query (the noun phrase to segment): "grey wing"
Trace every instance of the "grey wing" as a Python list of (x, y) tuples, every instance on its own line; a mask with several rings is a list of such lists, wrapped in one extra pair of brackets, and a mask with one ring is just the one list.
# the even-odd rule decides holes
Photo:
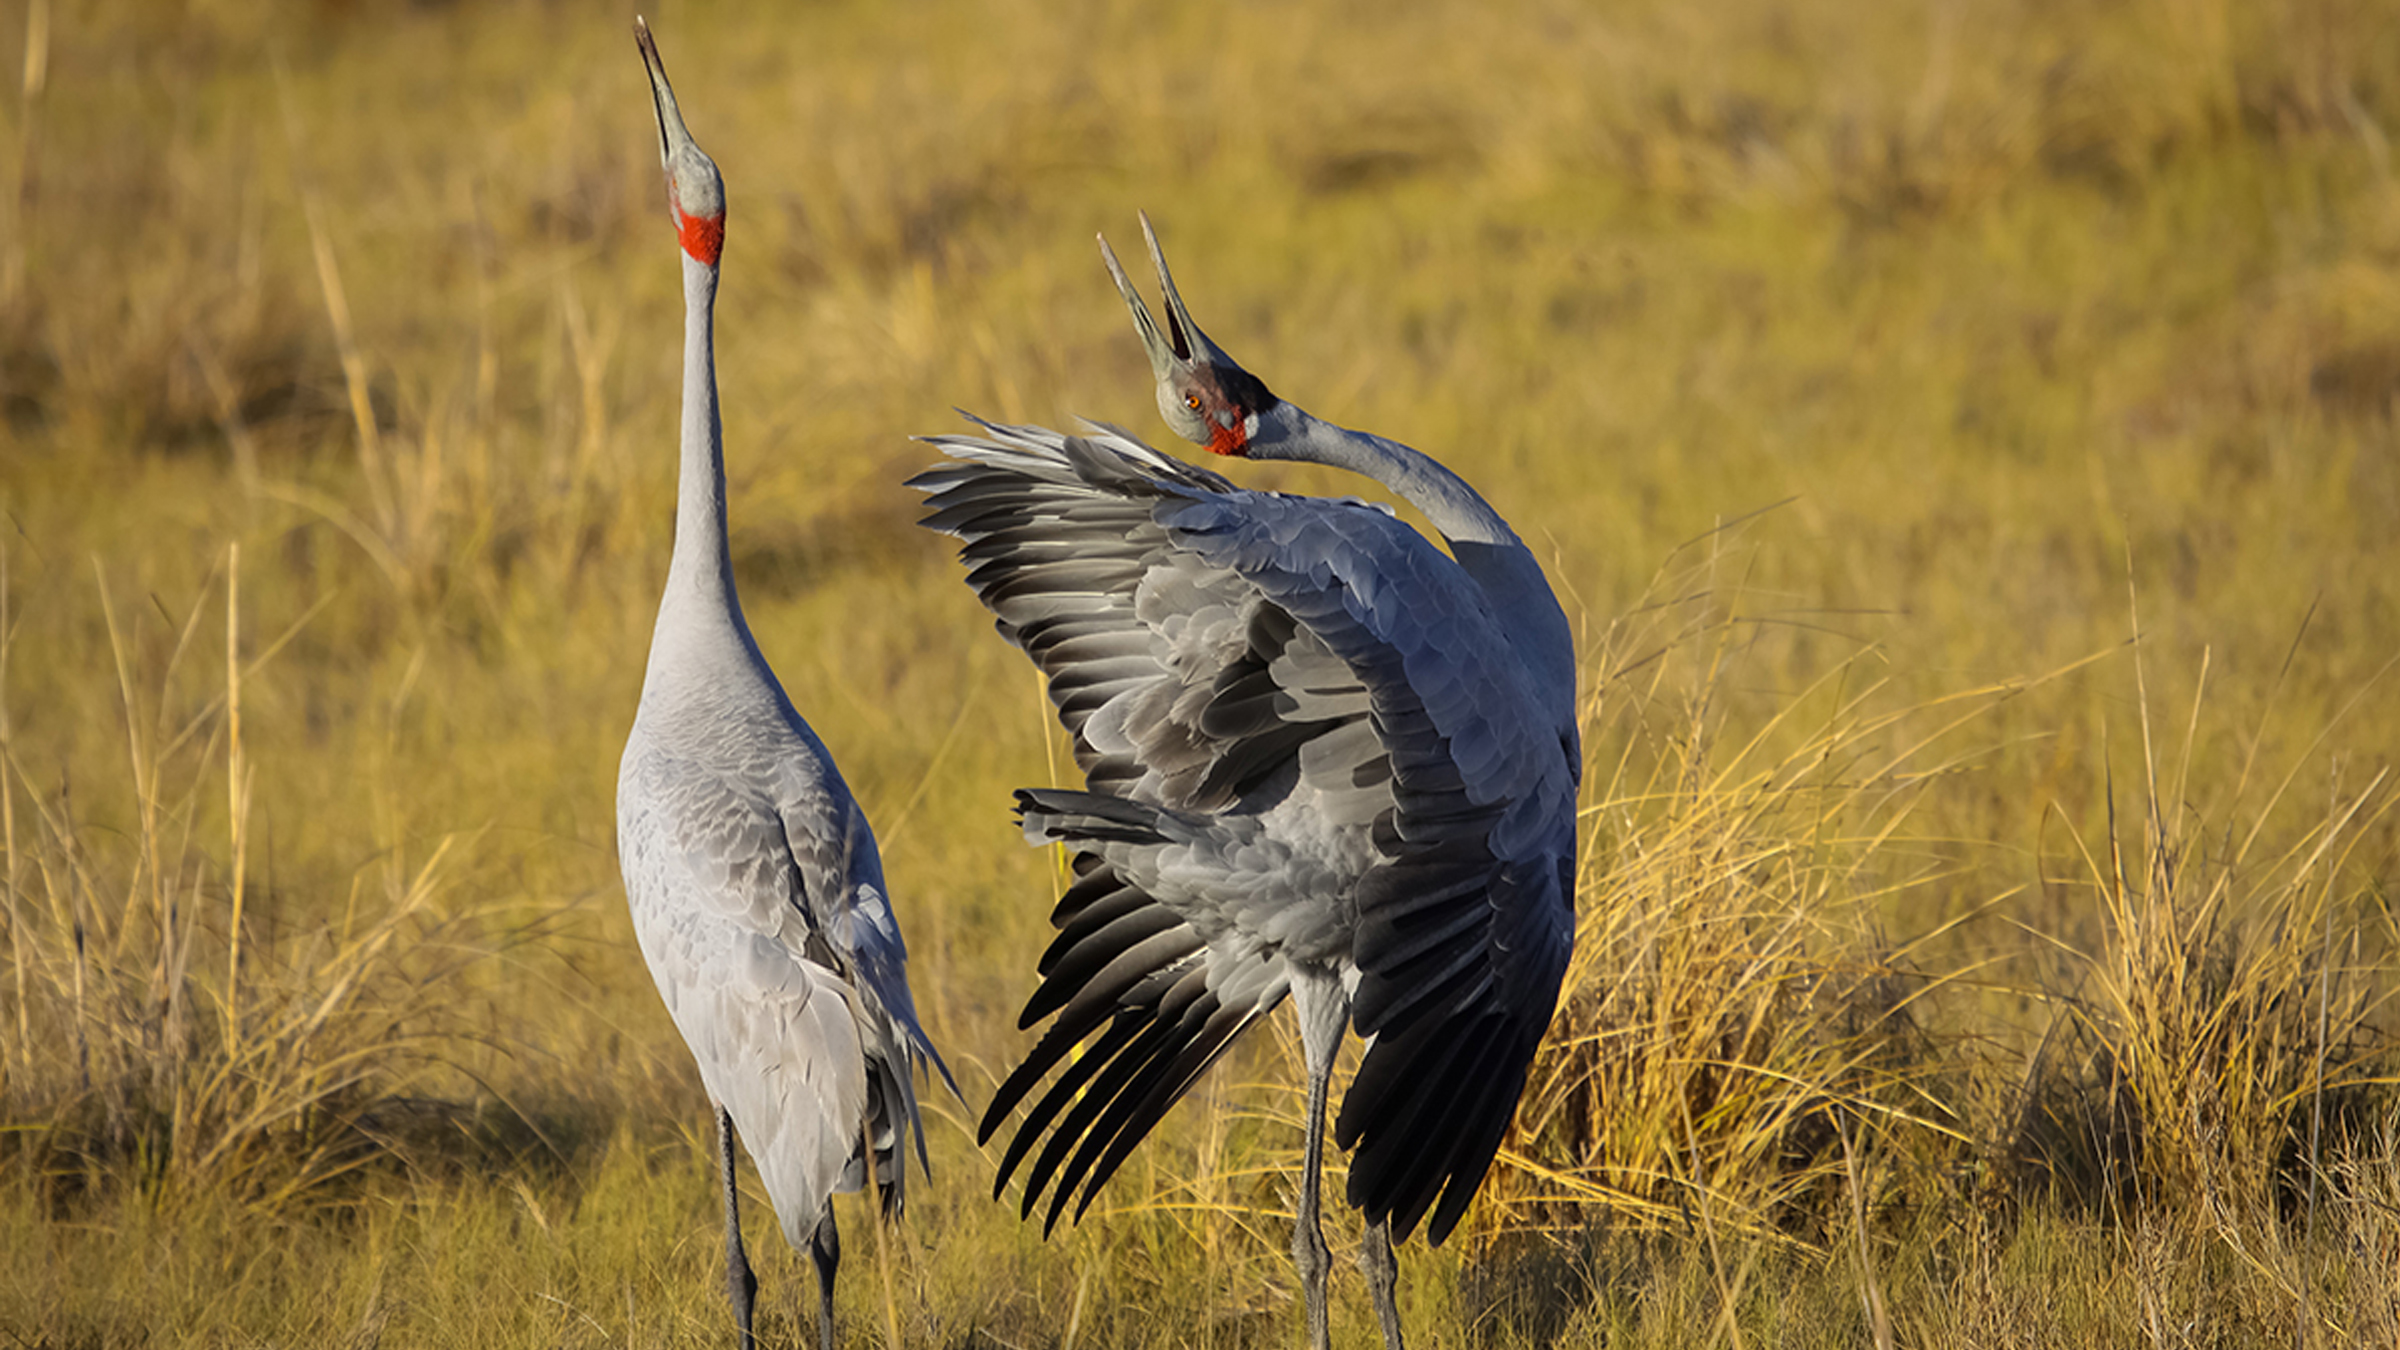
[(1474, 583), (1418, 533), (1385, 514), (1312, 499), (1247, 493), (1179, 500), (1158, 513), (1175, 544), (1237, 571), (1345, 664), (1370, 701), (1369, 721), (1388, 758), (1359, 772), (1388, 772), (1392, 807), (1373, 832), (1380, 860), (1359, 882), (1351, 957), (1359, 973), (1352, 1018), (1369, 1045), (1336, 1122), (1336, 1143), (1354, 1151), (1348, 1198), (1403, 1239), (1430, 1213), (1429, 1239), (1439, 1243), (1462, 1215), (1512, 1118), (1533, 1053), (1550, 1020), (1571, 950), (1575, 786), (1571, 694), (1538, 688)]
[[(1246, 737), (1207, 726), (1218, 686), (1242, 663), (1262, 604), (1254, 587), (1173, 547), (1152, 516), (1172, 492), (1229, 490), (1226, 481), (1106, 430), (1089, 439), (985, 423), (993, 438), (934, 438), (955, 459), (911, 480), (930, 495), (927, 526), (962, 537), (970, 583), (1007, 635), (1037, 663), (1092, 789), (1141, 802), (1201, 809), (1230, 806), (1248, 786), (1230, 767), (1260, 760), (1239, 751)], [(1209, 942), (1191, 923), (1087, 852), (1076, 856), (1077, 877), (1051, 918), (1060, 935), (1040, 961), (1042, 981), (1019, 1019), (1024, 1028), (1054, 1016), (1051, 1027), (998, 1090), (980, 1126), (984, 1140), (1050, 1073), (1065, 1070), (1032, 1104), (1003, 1157), (994, 1194), (1030, 1160), (1023, 1207), (1028, 1216), (1051, 1187), (1051, 1225), (1080, 1185), (1083, 1208), (1154, 1123), (1243, 1032), (1282, 1001), (1289, 987), (1278, 965), (1254, 946)]]
[[(1250, 1026), (1273, 1010), (1289, 992), (1283, 966), (1237, 944), (1211, 945), (1089, 851), (1075, 855), (1076, 878), (1053, 919), (1063, 931), (1042, 962), (1043, 983), (1024, 1011), (1023, 1027), (1054, 1011), (1054, 1023), (996, 1093), (981, 1127), (982, 1140), (1056, 1067), (1065, 1070), (1032, 1105), (1001, 1159), (995, 1182), (995, 1199), (1021, 1164), (1031, 1158), (1020, 1212), (1029, 1216), (1050, 1187), (1045, 1233), (1054, 1226), (1079, 1187), (1078, 1219), (1139, 1141)], [(1049, 1135), (1038, 1156), (1031, 1149)]]
[(1240, 655), (1259, 599), (1255, 587), (1174, 547), (1152, 517), (1162, 500), (1176, 491), (1230, 491), (1224, 479), (1148, 449), (1120, 432), (1070, 438), (1044, 429), (985, 425), (993, 439), (963, 436), (930, 438), (956, 460), (910, 480), (930, 496), (926, 527), (961, 537), (969, 584), (996, 617), (998, 629), (1037, 663), (1090, 789), (1168, 805), (1214, 808), (1231, 801), (1228, 782), (1212, 777), (1226, 747), (1200, 725), (1219, 673)]
[[(905, 1168), (896, 1164), (896, 1151), (910, 1135), (922, 1169), (929, 1171), (924, 1125), (914, 1086), (915, 1070), (929, 1064), (957, 1096), (956, 1083), (919, 1022), (907, 978), (907, 949), (890, 902), (872, 829), (828, 760), (785, 759), (779, 779), (777, 818), (799, 884), (794, 903), (805, 922), (808, 955), (842, 974), (849, 986), (860, 1044), (870, 1081), (865, 1127), (874, 1144), (877, 1177), (887, 1211), (898, 1212), (905, 1194)], [(864, 1185), (863, 1169), (855, 1163), (842, 1179), (844, 1191)], [(824, 777), (809, 772), (824, 764)]]

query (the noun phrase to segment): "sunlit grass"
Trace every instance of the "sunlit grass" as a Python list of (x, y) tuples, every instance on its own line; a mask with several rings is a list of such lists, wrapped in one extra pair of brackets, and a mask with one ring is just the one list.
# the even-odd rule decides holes
[[(1232, 1056), (1132, 1159), (1081, 1227), (1048, 1241), (994, 1202), (972, 1121), (1012, 1058), (1056, 865), (1017, 841), (1005, 789), (1059, 772), (1041, 698), (899, 486), (953, 414), (1153, 426), (1146, 370), (1091, 246), (1154, 215), (1199, 321), (1286, 397), (1441, 454), (1535, 541), (1582, 636), (1587, 764), (1577, 970), (1500, 1168), (1456, 1241), (1404, 1254), (1404, 1304), (1421, 1344), (1973, 1344), (2364, 1344), (2394, 1340), (2393, 757), (2400, 731), (2400, 213), (2400, 27), (2352, 0), (2061, 6), (1171, 7), (958, 3), (650, 15), (732, 204), (720, 333), (736, 568), (763, 647), (878, 822), (924, 1012), (972, 1103), (936, 1099), (935, 1170), (893, 1243), (903, 1339), (947, 1346), (1274, 1345), (1297, 1328), (1286, 1248), (1299, 1103), (1287, 1028)], [(32, 4), (1, 13), (0, 504), (0, 1335), (39, 1344), (701, 1344), (725, 1336), (700, 1088), (636, 957), (614, 872), (612, 783), (667, 555), (680, 312), (647, 101), (623, 20), (539, 7)], [(812, 1278), (754, 1209), (774, 1344)], [(859, 1210), (841, 1314), (862, 1342), (883, 1324)], [(1365, 491), (1330, 473), (1256, 466), (1244, 479), (1307, 491)], [(1372, 1319), (1340, 1266), (1336, 1336), (1371, 1341)]]

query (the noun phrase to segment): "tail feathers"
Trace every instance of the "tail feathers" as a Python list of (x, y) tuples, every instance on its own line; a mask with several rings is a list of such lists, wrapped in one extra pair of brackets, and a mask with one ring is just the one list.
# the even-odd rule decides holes
[[(930, 1178), (918, 1109), (909, 1075), (884, 1058), (869, 1056), (870, 1085), (868, 1117), (863, 1126), (861, 1145), (872, 1145), (874, 1186), (884, 1220), (896, 1219), (905, 1208), (906, 1174), (905, 1158), (906, 1136), (913, 1131), (920, 1165)], [(857, 1192), (868, 1187), (867, 1147), (862, 1147), (851, 1159), (835, 1189), (842, 1193)]]
[(1192, 831), (1174, 813), (1164, 808), (1114, 796), (1060, 789), (1021, 789), (1014, 795), (1027, 842), (1035, 844), (1063, 842), (1083, 846), (1114, 844), (1135, 847), (1155, 847), (1189, 840)]

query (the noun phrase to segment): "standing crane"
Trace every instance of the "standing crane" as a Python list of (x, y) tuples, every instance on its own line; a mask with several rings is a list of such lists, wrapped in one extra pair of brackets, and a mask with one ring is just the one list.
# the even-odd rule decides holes
[(1329, 1082), (1344, 1028), (1355, 1025), (1365, 1049), (1333, 1130), (1352, 1155), (1347, 1197), (1366, 1219), (1361, 1259), (1387, 1348), (1401, 1350), (1393, 1246), (1422, 1224), (1438, 1245), (1466, 1211), (1510, 1122), (1570, 958), (1579, 752), (1571, 629), (1535, 558), (1500, 516), (1460, 478), (1414, 448), (1332, 425), (1278, 399), (1191, 323), (1145, 217), (1166, 311), (1163, 332), (1103, 240), (1102, 250), (1155, 369), (1158, 404), (1173, 430), (1223, 456), (1328, 463), (1372, 477), (1419, 509), (1449, 544), (1448, 555), (1381, 506), (1246, 490), (1104, 427), (1081, 436), (983, 423), (985, 435), (932, 438), (952, 459), (911, 481), (929, 494), (926, 526), (961, 538), (970, 586), (1043, 673), (1090, 790), (1023, 789), (1016, 798), (1028, 841), (1067, 843), (1074, 873), (1020, 1025), (1050, 1027), (998, 1091), (980, 1127), (985, 1139), (1053, 1072), (1005, 1150), (995, 1194), (1031, 1154), (1021, 1211), (1029, 1218), (1047, 1188), (1052, 1227), (1079, 1186), (1078, 1218), (1139, 1141), (1231, 1044), (1289, 995), (1298, 1014), (1307, 1080), (1305, 1147), (1293, 1238), (1312, 1348), (1329, 1345), (1319, 1179)]
[(658, 991), (696, 1061), (714, 1113), (725, 1217), (726, 1282), (743, 1350), (750, 1350), (756, 1282), (741, 1242), (734, 1148), (736, 1132), (749, 1150), (788, 1241), (811, 1252), (820, 1282), (819, 1343), (831, 1350), (839, 1243), (831, 1195), (859, 1190), (872, 1172), (886, 1218), (902, 1209), (907, 1135), (925, 1168), (925, 1140), (912, 1074), (928, 1062), (950, 1078), (917, 1019), (906, 977), (906, 953), (869, 825), (823, 744), (794, 709), (757, 647), (737, 598), (726, 532), (726, 489), (713, 353), (713, 314), (725, 220), (722, 177), (688, 132), (647, 25), (636, 18), (636, 38), (651, 81), (671, 210), (681, 244), (686, 317), (680, 465), (672, 557), (655, 627), (638, 711), (622, 757), (617, 799), (620, 862), (635, 929)]

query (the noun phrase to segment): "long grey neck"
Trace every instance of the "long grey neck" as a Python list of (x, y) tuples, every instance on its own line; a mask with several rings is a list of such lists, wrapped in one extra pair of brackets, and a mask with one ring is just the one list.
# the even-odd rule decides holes
[(682, 254), (687, 309), (677, 514), (667, 594), (725, 602), (733, 595), (728, 540), (721, 425), (713, 358), (713, 307), (717, 286), (717, 271)]
[(1418, 509), (1449, 543), (1453, 557), (1503, 615), (1507, 632), (1571, 736), (1575, 683), (1573, 634), (1541, 566), (1503, 518), (1464, 480), (1425, 453), (1385, 438), (1332, 425), (1286, 402), (1262, 415), (1253, 441), (1255, 457), (1301, 460), (1338, 466), (1374, 479)]
[(727, 644), (755, 652), (736, 596), (730, 563), (720, 415), (713, 359), (713, 305), (717, 287), (717, 270), (683, 255), (686, 312), (680, 461), (673, 552), (650, 651), (646, 683), (657, 685), (671, 669), (689, 662), (704, 662)]
[(1423, 513), (1436, 530), (1454, 544), (1522, 546), (1509, 525), (1463, 479), (1426, 454), (1385, 438), (1336, 426), (1284, 401), (1260, 417), (1260, 430), (1253, 440), (1258, 458), (1279, 458), (1322, 463), (1356, 472), (1379, 482)]

